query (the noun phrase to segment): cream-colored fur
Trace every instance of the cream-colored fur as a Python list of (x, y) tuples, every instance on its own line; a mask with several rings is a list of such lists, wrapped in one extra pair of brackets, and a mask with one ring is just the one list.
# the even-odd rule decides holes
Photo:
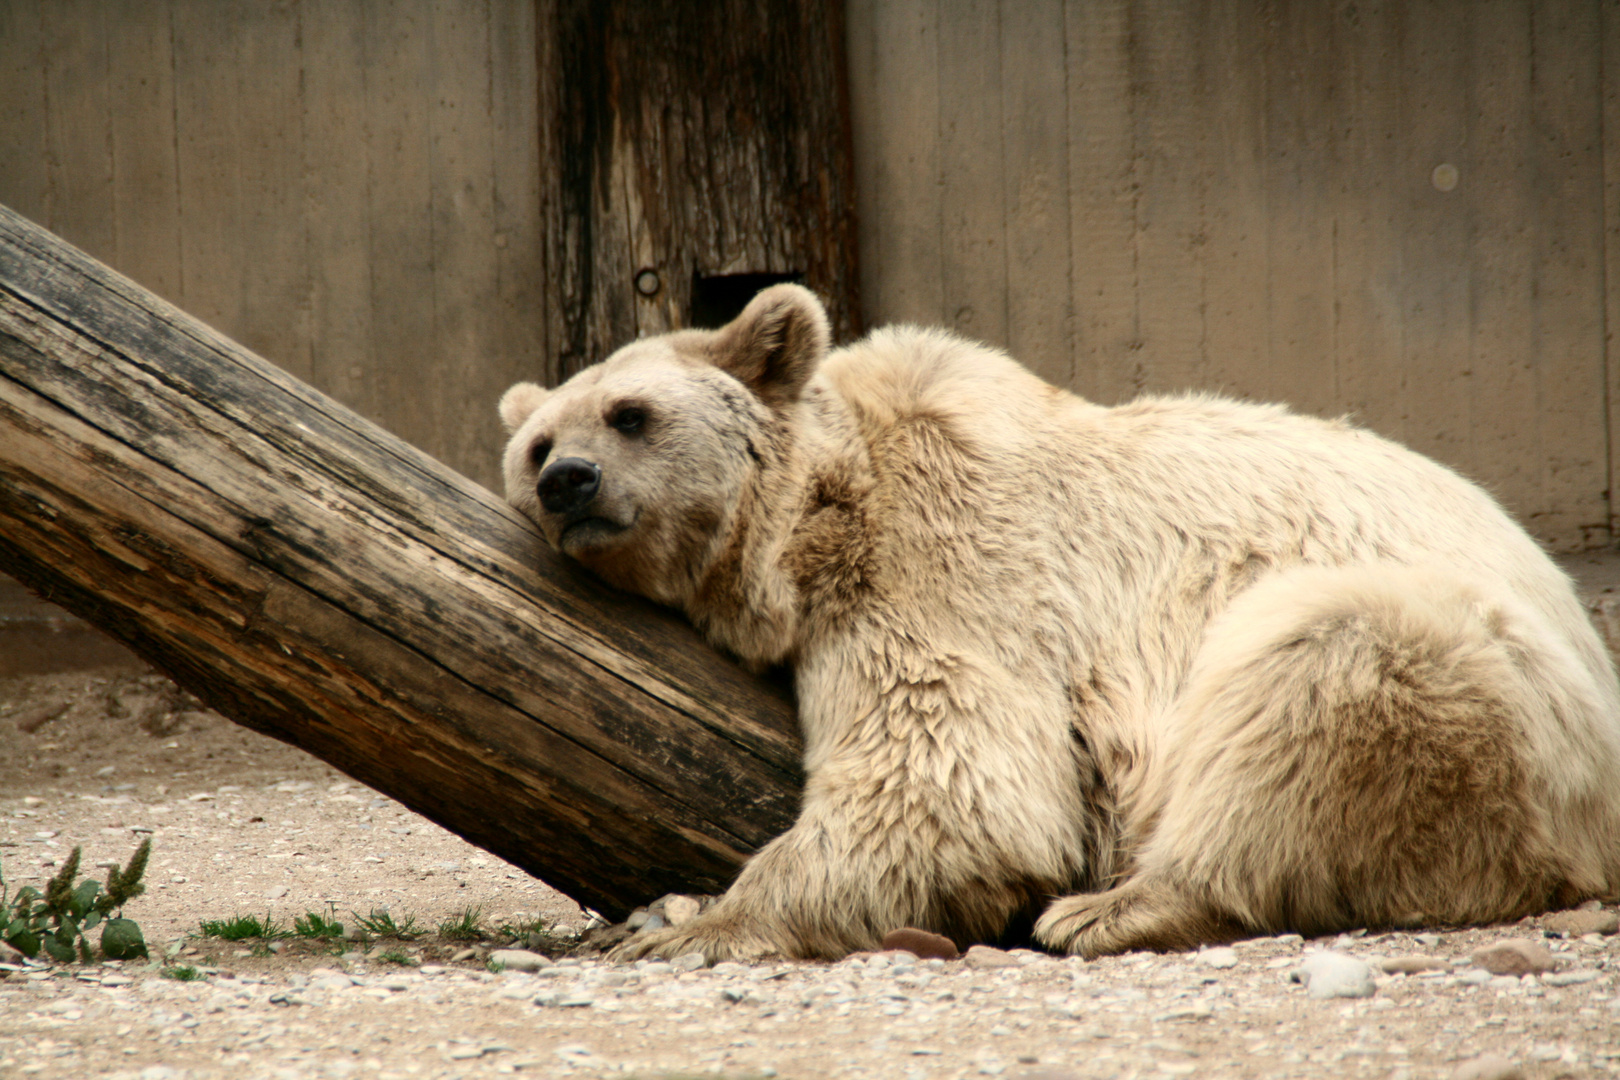
[[(559, 548), (617, 584), (683, 608), (712, 640), (753, 666), (793, 665), (806, 744), (807, 786), (800, 821), (753, 858), (721, 902), (689, 925), (631, 939), (625, 954), (838, 957), (908, 924), (987, 941), (1029, 928), (1049, 947), (1083, 953), (1176, 948), (1248, 934), (1499, 920), (1620, 890), (1620, 702), (1613, 670), (1566, 578), (1483, 491), (1439, 465), (1355, 426), (1207, 396), (1155, 397), (1105, 409), (1043, 383), (1000, 353), (941, 332), (896, 326), (830, 354), (821, 305), (797, 286), (765, 291), (731, 327), (638, 341), (551, 393), (523, 383), (505, 397), (507, 494)], [(535, 493), (541, 467), (566, 457), (599, 465), (602, 487), (586, 509), (548, 514)]]

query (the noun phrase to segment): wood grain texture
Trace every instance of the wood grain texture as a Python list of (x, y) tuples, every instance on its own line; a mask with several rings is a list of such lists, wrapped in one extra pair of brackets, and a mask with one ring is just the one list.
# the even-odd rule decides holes
[[(537, 32), (547, 43), (540, 125), (556, 129), (542, 201), (556, 200), (558, 233), (546, 236), (550, 356), (546, 376), (555, 382), (601, 359), (627, 339), (688, 325), (695, 277), (750, 273), (798, 275), (827, 302), (836, 338), (849, 339), (860, 327), (842, 4), (836, 0), (720, 0), (695, 6), (673, 0), (548, 0), (541, 4)], [(659, 288), (647, 296), (633, 282), (643, 268), (658, 274)]]
[(720, 660), (678, 618), (603, 587), (544, 553), (532, 528), (485, 491), (12, 213), (0, 209), (0, 568), (118, 637), (228, 717), (308, 750), (610, 916), (668, 890), (719, 891), (745, 856), (792, 821), (800, 781), (797, 737), (786, 695)]
[[(968, 328), (1086, 396), (1110, 404), (1147, 392), (1205, 389), (1356, 419), (1484, 482), (1542, 540), (1563, 551), (1608, 544), (1617, 386), (1606, 360), (1616, 311), (1613, 82), (1616, 14), (1612, 0), (1373, 0), (1319, 5), (1296, 0), (1069, 0), (1064, 4), (861, 0), (850, 37), (869, 320), (956, 324), (960, 311), (1009, 313)], [(1053, 139), (1063, 142), (1065, 187), (1049, 219), (1068, 228), (1067, 253), (1028, 222), (1026, 186), (1048, 163)], [(893, 45), (905, 24), (938, 25), (938, 48)], [(1052, 326), (1072, 317), (1068, 359), (1052, 357)], [(1005, 275), (987, 247), (1001, 212)], [(1432, 180), (1437, 165), (1455, 167), (1460, 182), (1443, 191)], [(917, 153), (937, 109), (939, 137)], [(937, 298), (918, 285), (942, 281)], [(909, 243), (938, 234), (934, 248)]]

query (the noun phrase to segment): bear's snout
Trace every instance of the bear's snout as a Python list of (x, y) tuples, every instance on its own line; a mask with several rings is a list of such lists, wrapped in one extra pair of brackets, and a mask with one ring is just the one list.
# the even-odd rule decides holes
[(602, 470), (595, 464), (582, 458), (570, 457), (554, 461), (541, 472), (537, 484), (537, 493), (544, 509), (551, 514), (571, 514), (585, 507), (599, 492)]

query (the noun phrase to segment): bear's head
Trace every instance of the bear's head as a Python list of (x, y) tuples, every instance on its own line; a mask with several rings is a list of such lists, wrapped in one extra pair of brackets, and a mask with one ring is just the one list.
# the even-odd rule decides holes
[(506, 494), (512, 504), (537, 523), (548, 543), (615, 585), (668, 604), (685, 605), (735, 525), (739, 503), (753, 478), (777, 458), (785, 436), (790, 435), (805, 385), (830, 349), (828, 317), (815, 295), (797, 285), (778, 285), (760, 292), (734, 321), (719, 330), (685, 330), (636, 341), (552, 390), (521, 382), (504, 393), (498, 411), (511, 436), (504, 459)]

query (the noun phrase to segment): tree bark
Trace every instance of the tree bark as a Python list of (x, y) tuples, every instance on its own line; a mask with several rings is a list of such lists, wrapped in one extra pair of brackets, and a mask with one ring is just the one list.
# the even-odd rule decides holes
[(551, 555), (529, 523), (489, 493), (6, 209), (0, 207), (0, 568), (119, 639), (227, 717), (308, 751), (612, 918), (665, 891), (720, 892), (745, 857), (792, 822), (800, 783), (798, 732), (786, 691), (721, 659), (673, 614), (611, 590)]
[(637, 337), (704, 323), (704, 285), (734, 297), (775, 280), (801, 280), (825, 301), (837, 341), (860, 333), (853, 167), (842, 0), (541, 0), (538, 12), (543, 228), (547, 274), (548, 380), (552, 385)]

